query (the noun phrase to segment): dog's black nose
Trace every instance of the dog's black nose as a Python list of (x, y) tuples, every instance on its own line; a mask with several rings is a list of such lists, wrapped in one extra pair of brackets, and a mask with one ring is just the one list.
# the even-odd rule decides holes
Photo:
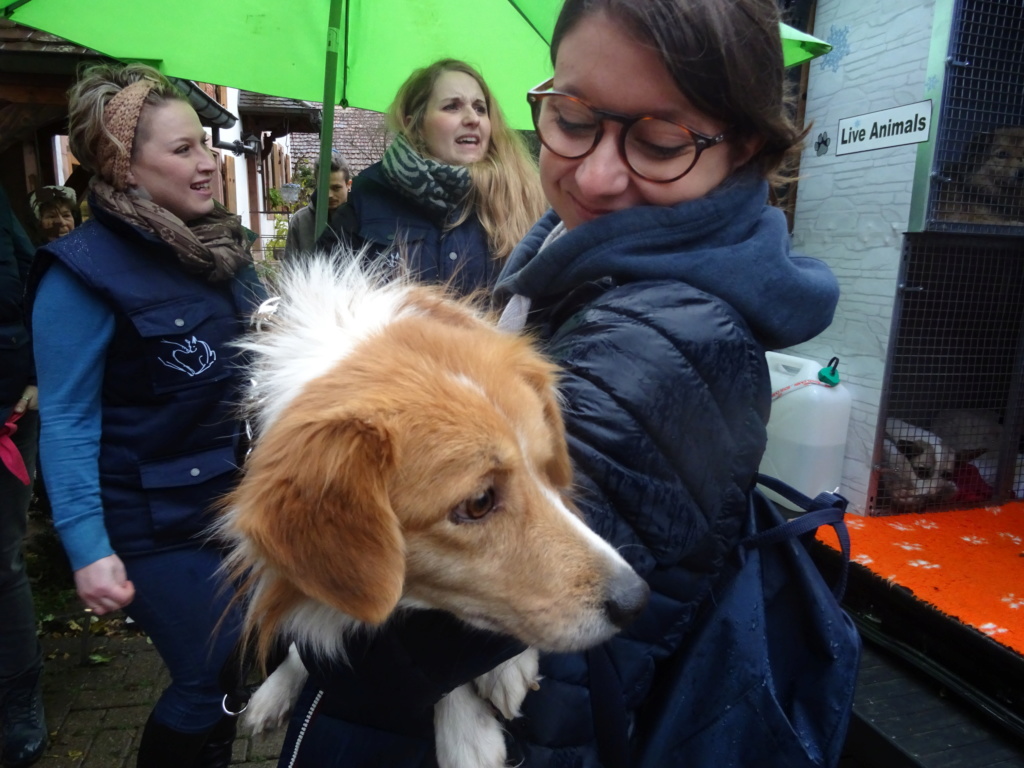
[(608, 596), (604, 603), (605, 611), (610, 621), (621, 630), (635, 619), (646, 606), (650, 592), (648, 584), (634, 572), (630, 569), (622, 575), (615, 578), (609, 586)]

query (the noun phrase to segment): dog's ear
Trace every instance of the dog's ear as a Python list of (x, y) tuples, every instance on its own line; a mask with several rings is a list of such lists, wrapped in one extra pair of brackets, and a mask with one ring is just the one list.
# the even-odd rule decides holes
[(552, 428), (554, 453), (545, 470), (553, 485), (558, 488), (569, 488), (572, 482), (573, 471), (565, 440), (565, 428), (557, 392), (556, 369), (552, 366), (533, 364), (522, 367), (522, 374), (527, 383), (537, 392), (541, 402), (545, 421)]
[(250, 456), (244, 476), (230, 499), (236, 515), (233, 524), (267, 563), (303, 594), (366, 623), (379, 624), (388, 617), (401, 597), (405, 574), (403, 535), (387, 495), (386, 478), (394, 464), (392, 444), (385, 428), (374, 421), (347, 414), (316, 413), (309, 409), (283, 416), (258, 442)]
[(972, 462), (979, 458), (988, 451), (988, 447), (982, 447), (980, 448), (968, 449), (960, 451), (954, 452), (954, 465), (960, 465)]

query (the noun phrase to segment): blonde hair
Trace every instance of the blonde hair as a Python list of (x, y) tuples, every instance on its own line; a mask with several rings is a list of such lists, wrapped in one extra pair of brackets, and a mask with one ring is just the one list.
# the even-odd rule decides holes
[[(164, 76), (152, 67), (139, 63), (122, 64), (116, 63), (104, 63), (83, 68), (76, 82), (69, 91), (69, 147), (82, 166), (91, 172), (102, 176), (110, 183), (112, 170), (102, 167), (102, 144), (109, 143), (125, 154), (130, 150), (121, 139), (111, 131), (104, 118), (104, 111), (110, 101), (126, 88), (138, 82), (145, 81), (151, 86), (143, 103), (149, 106), (161, 106), (172, 100), (186, 101), (184, 95)], [(144, 143), (145, 137), (139, 135), (137, 122), (133, 149)]]
[(523, 138), (507, 124), (499, 105), (480, 74), (465, 62), (453, 59), (442, 59), (412, 73), (400, 88), (387, 113), (388, 128), (393, 132), (402, 134), (421, 155), (430, 156), (422, 131), (428, 103), (437, 80), (446, 72), (462, 72), (474, 78), (484, 93), (491, 127), (491, 134), (486, 158), (469, 166), (473, 186), (467, 206), (462, 215), (452, 226), (462, 223), (474, 211), (487, 234), (492, 259), (504, 260), (547, 208), (537, 167)]

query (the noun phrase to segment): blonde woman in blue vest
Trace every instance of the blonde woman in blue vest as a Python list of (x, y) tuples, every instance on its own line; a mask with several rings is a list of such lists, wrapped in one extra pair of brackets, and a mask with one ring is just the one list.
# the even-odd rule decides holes
[(235, 722), (221, 712), (218, 675), (238, 636), (232, 615), (218, 628), (231, 596), (215, 579), (221, 552), (198, 536), (210, 522), (210, 506), (235, 480), (237, 426), (232, 408), (237, 382), (232, 345), (261, 295), (241, 222), (213, 201), (213, 178), (218, 169), (196, 112), (170, 82), (148, 66), (115, 64), (89, 69), (70, 91), (70, 145), (77, 159), (94, 173), (88, 193), (93, 218), (70, 234), (40, 248), (35, 264), (33, 320), (42, 419), (41, 458), (57, 528), (72, 566), (79, 597), (98, 616), (122, 609), (152, 638), (172, 677), (146, 724), (139, 748), (139, 768), (217, 768), (229, 765)]

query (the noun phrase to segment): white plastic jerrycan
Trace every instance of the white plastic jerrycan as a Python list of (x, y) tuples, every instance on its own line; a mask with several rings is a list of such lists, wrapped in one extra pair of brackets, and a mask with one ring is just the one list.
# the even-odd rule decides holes
[[(772, 385), (772, 405), (767, 431), (767, 447), (760, 466), (760, 472), (780, 479), (811, 498), (824, 491), (836, 491), (841, 484), (844, 458), (852, 404), (850, 392), (839, 381), (838, 358), (832, 358), (825, 367), (812, 360), (769, 351), (766, 355)], [(761, 489), (776, 502), (792, 508), (791, 504), (768, 490)]]

